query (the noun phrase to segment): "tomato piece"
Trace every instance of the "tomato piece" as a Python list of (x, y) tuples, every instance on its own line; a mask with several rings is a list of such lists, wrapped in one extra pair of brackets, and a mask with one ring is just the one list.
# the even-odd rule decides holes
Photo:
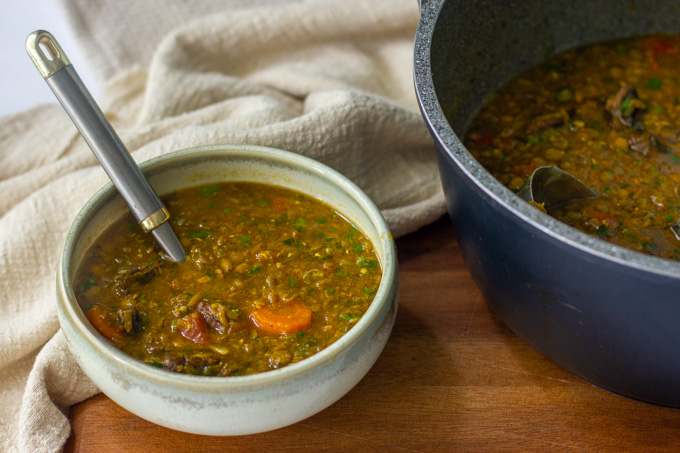
[(87, 318), (94, 328), (103, 336), (110, 341), (115, 342), (124, 340), (125, 336), (120, 329), (121, 328), (117, 322), (115, 313), (101, 305), (93, 305), (87, 313)]
[(516, 165), (512, 167), (512, 172), (520, 177), (524, 179), (528, 178), (537, 167), (533, 161), (528, 164), (522, 164)]
[(643, 47), (647, 50), (651, 51), (654, 55), (663, 55), (677, 51), (677, 47), (671, 42), (667, 39), (663, 37), (655, 37), (647, 39), (643, 44)]
[(306, 328), (311, 324), (312, 312), (305, 304), (295, 301), (291, 301), (285, 302), (281, 301), (263, 307), (256, 310), (251, 314), (251, 318), (258, 328), (270, 333), (284, 334), (297, 332)]
[(472, 137), (472, 141), (476, 144), (482, 146), (493, 146), (494, 144), (494, 140), (492, 135), (490, 134), (484, 134), (474, 137)]
[(271, 206), (273, 210), (280, 212), (286, 212), (288, 209), (288, 203), (282, 198), (277, 198), (279, 197), (272, 199)]
[(210, 343), (209, 333), (201, 316), (197, 313), (192, 313), (176, 321), (176, 328), (182, 336), (199, 345), (204, 346)]
[(609, 213), (605, 213), (595, 209), (590, 209), (587, 213), (588, 216), (599, 220), (605, 224), (608, 229), (612, 229), (619, 225), (615, 218)]

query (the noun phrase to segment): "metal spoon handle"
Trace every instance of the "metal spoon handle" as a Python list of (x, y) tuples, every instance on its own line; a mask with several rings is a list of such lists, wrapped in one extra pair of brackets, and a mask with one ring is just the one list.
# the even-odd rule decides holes
[(30, 34), (26, 42), (27, 52), (59, 101), (85, 140), (130, 209), (135, 218), (146, 232), (151, 232), (159, 244), (171, 258), (177, 261), (184, 261), (185, 253), (171, 228), (166, 222), (170, 218), (169, 213), (148, 182), (124, 145), (94, 100), (56, 40), (48, 31), (38, 30)]

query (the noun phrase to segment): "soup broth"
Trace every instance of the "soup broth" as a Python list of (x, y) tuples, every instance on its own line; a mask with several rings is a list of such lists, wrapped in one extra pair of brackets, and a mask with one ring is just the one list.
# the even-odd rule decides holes
[(366, 236), (340, 214), (318, 200), (288, 189), (253, 183), (224, 183), (179, 190), (163, 198), (173, 216), (170, 221), (188, 256), (184, 263), (171, 263), (156, 246), (151, 236), (144, 234), (131, 215), (125, 216), (108, 229), (90, 248), (76, 277), (76, 295), (93, 326), (114, 345), (133, 357), (153, 366), (176, 372), (201, 375), (228, 376), (250, 374), (276, 369), (302, 360), (329, 346), (355, 325), (368, 308), (381, 281), (381, 268), (373, 246)]

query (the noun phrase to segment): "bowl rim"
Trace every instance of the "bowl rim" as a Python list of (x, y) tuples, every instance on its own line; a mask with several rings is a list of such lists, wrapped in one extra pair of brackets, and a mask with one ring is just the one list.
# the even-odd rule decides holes
[(680, 280), (680, 262), (669, 259), (644, 254), (594, 237), (566, 224), (531, 206), (493, 177), (471, 154), (454, 131), (448, 121), (437, 96), (432, 74), (432, 40), (441, 12), (448, 0), (422, 0), (421, 5), (421, 16), (416, 32), (414, 50), (414, 84), (419, 105), (422, 114), (430, 130), (447, 155), (454, 163), (473, 183), (476, 187), (492, 200), (530, 226), (539, 230), (551, 238), (599, 259), (633, 270), (639, 270), (676, 280)]
[(349, 349), (372, 328), (384, 309), (395, 299), (398, 283), (396, 247), (387, 223), (374, 202), (353, 182), (337, 171), (322, 163), (303, 155), (270, 147), (255, 145), (234, 145), (227, 144), (201, 146), (174, 151), (148, 160), (139, 165), (143, 172), (179, 160), (190, 161), (206, 155), (230, 158), (236, 157), (257, 158), (287, 163), (330, 181), (352, 197), (367, 215), (376, 231), (383, 249), (382, 275), (380, 284), (373, 301), (366, 312), (356, 324), (340, 338), (326, 348), (307, 358), (279, 369), (244, 376), (199, 376), (176, 373), (153, 367), (133, 358), (109, 343), (89, 324), (75, 297), (70, 281), (69, 261), (80, 232), (99, 203), (116, 191), (112, 183), (108, 182), (92, 196), (80, 210), (69, 228), (61, 249), (57, 274), (58, 303), (68, 321), (80, 337), (100, 355), (136, 377), (168, 387), (203, 392), (231, 392), (256, 390), (301, 379), (318, 368), (333, 361)]

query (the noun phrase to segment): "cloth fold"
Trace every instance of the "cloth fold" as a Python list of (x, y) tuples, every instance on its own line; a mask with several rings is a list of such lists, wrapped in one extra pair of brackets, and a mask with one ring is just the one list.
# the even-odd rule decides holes
[[(153, 0), (149, 2), (62, 0), (62, 4), (104, 90), (98, 102), (138, 163), (174, 150), (210, 144), (255, 144), (290, 150), (316, 159), (343, 173), (363, 189), (382, 211), (395, 237), (411, 232), (441, 216), (446, 211), (432, 141), (418, 110), (412, 79), (412, 45), (419, 14), (417, 3), (397, 0), (358, 1), (224, 1)], [(55, 277), (58, 254), (64, 236), (79, 209), (108, 179), (60, 106), (43, 106), (0, 120), (0, 252), (4, 272), (0, 280), (0, 378), (0, 451), (57, 451), (69, 436), (68, 407), (98, 392), (76, 364), (59, 329), (56, 313)]]

